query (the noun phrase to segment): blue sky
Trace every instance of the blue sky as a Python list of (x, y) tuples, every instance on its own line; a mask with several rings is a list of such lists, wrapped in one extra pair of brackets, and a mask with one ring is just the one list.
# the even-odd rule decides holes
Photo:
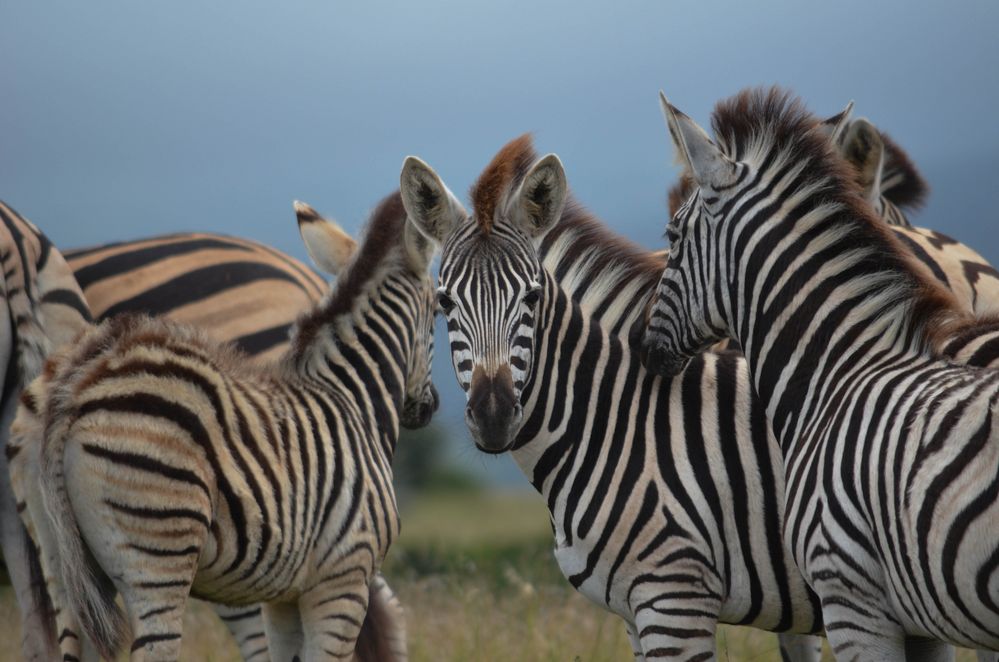
[[(559, 153), (577, 197), (622, 233), (652, 248), (661, 247), (667, 185), (675, 173), (655, 94), (662, 87), (673, 103), (705, 125), (714, 102), (750, 85), (777, 83), (793, 88), (817, 114), (834, 114), (849, 101), (908, 150), (934, 189), (927, 206), (913, 221), (953, 235), (999, 264), (998, 188), (988, 180), (999, 171), (999, 78), (998, 3), (982, 1), (951, 5), (897, 1), (824, 3), (643, 0), (624, 3), (558, 2), (214, 2), (181, 1), (168, 3), (5, 2), (0, 9), (0, 197), (33, 220), (60, 246), (72, 247), (183, 230), (210, 230), (256, 238), (303, 258), (290, 201), (301, 198), (356, 232), (372, 204), (396, 186), (403, 157), (417, 153), (461, 196), (502, 143), (528, 130), (534, 133), (539, 150)], [(451, 432), (462, 461), (508, 478), (516, 474), (507, 461), (484, 458), (467, 449), (459, 392), (440, 337), (435, 377), (446, 405), (439, 418)]]

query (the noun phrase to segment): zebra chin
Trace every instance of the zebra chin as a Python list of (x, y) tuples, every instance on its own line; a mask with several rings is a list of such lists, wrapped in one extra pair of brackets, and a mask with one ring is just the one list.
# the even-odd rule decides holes
[(657, 340), (654, 334), (646, 333), (642, 342), (640, 357), (645, 368), (651, 372), (660, 376), (670, 378), (680, 374), (686, 367), (689, 361), (689, 357), (682, 356), (669, 348), (666, 344)]

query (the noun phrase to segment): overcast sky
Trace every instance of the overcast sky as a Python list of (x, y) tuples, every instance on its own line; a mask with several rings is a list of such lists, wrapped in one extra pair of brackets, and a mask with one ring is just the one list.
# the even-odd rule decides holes
[[(928, 207), (913, 220), (957, 237), (999, 264), (999, 188), (990, 179), (999, 173), (998, 3), (985, 1), (952, 4), (899, 1), (817, 3), (642, 0), (630, 2), (382, 2), (378, 1), (89, 3), (10, 0), (0, 10), (0, 197), (38, 224), (59, 246), (71, 247), (184, 230), (217, 231), (256, 238), (303, 258), (290, 201), (301, 198), (356, 231), (373, 203), (396, 186), (404, 156), (417, 153), (434, 167), (455, 192), (463, 194), (499, 146), (525, 131), (534, 132), (538, 149), (560, 154), (577, 197), (621, 232), (654, 249), (662, 246), (666, 186), (675, 173), (655, 94), (662, 87), (674, 104), (705, 125), (714, 102), (750, 85), (777, 83), (793, 88), (817, 114), (834, 114), (849, 101), (908, 150), (934, 189)], [(465, 444), (460, 394), (440, 337), (436, 378), (446, 406), (440, 417)], [(510, 465), (462, 452), (466, 461), (510, 476)]]

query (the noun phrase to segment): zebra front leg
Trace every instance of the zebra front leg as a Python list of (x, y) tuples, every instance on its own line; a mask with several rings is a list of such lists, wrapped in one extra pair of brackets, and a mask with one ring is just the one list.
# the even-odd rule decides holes
[(718, 607), (717, 601), (712, 599), (705, 601), (689, 594), (683, 599), (652, 599), (640, 606), (635, 613), (635, 624), (642, 652), (646, 659), (666, 659), (670, 658), (692, 662), (716, 659), (716, 634)]
[(353, 658), (359, 633), (366, 615), (369, 599), (369, 588), (367, 579), (359, 569), (324, 581), (299, 599), (299, 606), (305, 638), (302, 662), (317, 662), (321, 660), (338, 659), (349, 660)]
[(822, 638), (815, 635), (780, 633), (778, 637), (781, 656), (783, 662), (818, 662), (822, 655)]
[(271, 657), (268, 651), (268, 643), (260, 605), (245, 607), (231, 607), (219, 604), (213, 604), (214, 610), (218, 615), (235, 640), (243, 659), (247, 662), (269, 662)]

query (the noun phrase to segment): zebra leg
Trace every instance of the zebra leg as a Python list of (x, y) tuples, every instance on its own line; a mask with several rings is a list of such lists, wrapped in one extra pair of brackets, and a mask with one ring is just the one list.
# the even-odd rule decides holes
[(291, 662), (295, 660), (299, 660), (304, 643), (304, 637), (301, 616), (298, 603), (270, 603), (262, 605), (263, 622), (267, 633), (266, 637), (271, 659), (275, 662)]
[(716, 659), (717, 603), (711, 609), (703, 610), (695, 599), (670, 603), (651, 601), (635, 614), (635, 624), (642, 652), (646, 659), (674, 658), (691, 662)]
[(781, 654), (782, 662), (818, 662), (822, 655), (822, 640), (820, 636), (788, 633), (779, 633), (778, 637)]
[(260, 605), (245, 607), (231, 607), (219, 604), (213, 604), (214, 609), (237, 643), (242, 658), (247, 662), (269, 662), (271, 658), (268, 651), (268, 646)]
[(999, 652), (982, 650), (976, 651), (977, 657), (978, 662), (999, 662)]
[(846, 596), (830, 598), (820, 592), (823, 598), (823, 617), (826, 628), (826, 635), (835, 658), (838, 662), (855, 661), (901, 662), (906, 660), (906, 640), (903, 632), (897, 623), (886, 618), (877, 618), (873, 609), (868, 609), (868, 605), (851, 608), (855, 601)]
[(369, 587), (367, 579), (359, 570), (322, 582), (298, 600), (304, 634), (304, 644), (302, 662), (316, 662), (320, 660), (339, 659), (349, 660), (353, 658), (360, 629), (365, 618), (369, 600)]
[(956, 653), (954, 647), (944, 642), (937, 640), (921, 638), (908, 638), (905, 643), (905, 652), (907, 662), (951, 662), (955, 659)]
[(633, 650), (634, 659), (638, 662), (645, 662), (645, 658), (642, 652), (642, 646), (641, 641), (637, 634), (637, 630), (634, 624), (625, 622), (625, 626), (628, 637)]

